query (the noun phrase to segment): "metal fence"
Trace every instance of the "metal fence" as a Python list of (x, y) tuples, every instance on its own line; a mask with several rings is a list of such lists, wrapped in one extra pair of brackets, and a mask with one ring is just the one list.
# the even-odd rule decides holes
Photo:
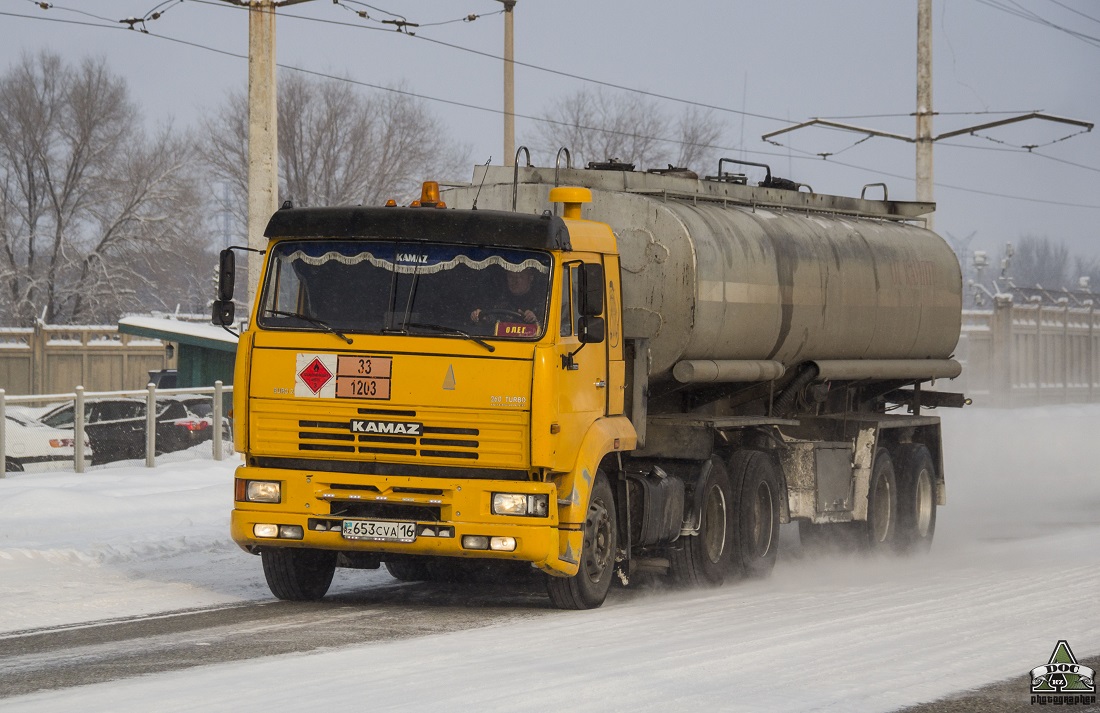
[(963, 329), (956, 356), (964, 365), (960, 386), (975, 403), (1003, 407), (1066, 403), (1088, 403), (1100, 401), (1100, 316), (1092, 302), (1074, 303), (1066, 299), (1047, 301), (1034, 298), (1023, 304), (1016, 304), (1010, 295), (996, 295), (992, 310), (966, 310), (963, 314)]
[(32, 328), (0, 328), (0, 387), (10, 395), (70, 392), (78, 385), (98, 391), (115, 390), (143, 384), (148, 381), (148, 372), (175, 367), (174, 358), (166, 353), (165, 347), (160, 341), (119, 333), (117, 326), (63, 326), (38, 323)]
[[(79, 386), (71, 393), (24, 396), (9, 396), (0, 388), (0, 477), (4, 477), (9, 470), (23, 470), (28, 463), (41, 466), (44, 462), (83, 473), (91, 462), (85, 449), (91, 441), (87, 436), (90, 425), (87, 421), (92, 405), (107, 400), (142, 400), (145, 404), (139, 420), (102, 422), (90, 427), (112, 427), (144, 442), (145, 467), (155, 467), (158, 452), (168, 449), (163, 443), (158, 447), (158, 418), (166, 410), (158, 408), (158, 400), (211, 395), (210, 452), (216, 461), (232, 453), (231, 408), (226, 408), (227, 403), (231, 404), (232, 386), (224, 386), (219, 380), (214, 387), (196, 388), (158, 389), (151, 383), (143, 390), (90, 392)], [(40, 411), (47, 406), (62, 406), (72, 403), (72, 427), (45, 428), (35, 420), (36, 413), (15, 414), (16, 410)], [(206, 419), (185, 410), (189, 422), (200, 423)], [(17, 442), (17, 431), (33, 443)], [(36, 450), (51, 450), (48, 459)], [(82, 439), (74, 434), (86, 434)]]

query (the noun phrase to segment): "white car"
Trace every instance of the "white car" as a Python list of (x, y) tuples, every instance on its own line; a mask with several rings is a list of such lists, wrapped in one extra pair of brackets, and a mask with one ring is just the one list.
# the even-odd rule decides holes
[[(70, 469), (73, 465), (75, 456), (74, 439), (73, 431), (53, 428), (20, 415), (5, 414), (5, 422), (6, 447), (5, 452), (5, 472), (33, 472)], [(83, 454), (86, 466), (91, 466), (92, 452), (89, 440), (85, 433)]]

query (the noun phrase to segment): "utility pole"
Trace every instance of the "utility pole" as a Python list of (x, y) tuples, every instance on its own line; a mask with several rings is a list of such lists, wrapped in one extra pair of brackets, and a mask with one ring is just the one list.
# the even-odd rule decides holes
[[(933, 140), (932, 49), (932, 0), (918, 0), (917, 35), (917, 80), (916, 103), (916, 196), (918, 202), (934, 202), (933, 164)], [(929, 215), (927, 228), (932, 229), (933, 216)]]
[[(278, 159), (275, 36), (275, 3), (271, 0), (259, 0), (250, 6), (249, 19), (249, 71), (248, 94), (249, 115), (248, 132), (248, 244), (251, 249), (265, 250), (264, 230), (267, 222), (278, 207)], [(258, 253), (248, 253), (248, 297), (251, 301), (257, 295), (261, 264)]]
[(504, 86), (503, 90), (504, 112), (504, 166), (515, 166), (514, 93), (514, 57), (513, 28), (514, 10), (517, 0), (497, 0), (504, 5)]
[[(228, 3), (249, 8), (248, 135), (248, 211), (247, 239), (249, 248), (262, 251), (267, 247), (263, 235), (267, 222), (278, 207), (278, 160), (275, 31), (275, 8), (309, 1), (305, 0), (222, 0)], [(248, 288), (247, 297), (250, 301), (257, 293), (261, 263), (256, 253), (250, 253), (248, 261)]]

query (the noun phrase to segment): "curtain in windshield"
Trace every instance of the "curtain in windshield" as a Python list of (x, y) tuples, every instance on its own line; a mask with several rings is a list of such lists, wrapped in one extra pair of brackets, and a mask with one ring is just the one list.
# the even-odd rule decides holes
[(258, 323), (261, 327), (340, 331), (353, 333), (444, 334), (448, 333), (520, 339), (536, 339), (544, 332), (551, 265), (550, 255), (538, 251), (390, 241), (284, 241), (273, 247)]

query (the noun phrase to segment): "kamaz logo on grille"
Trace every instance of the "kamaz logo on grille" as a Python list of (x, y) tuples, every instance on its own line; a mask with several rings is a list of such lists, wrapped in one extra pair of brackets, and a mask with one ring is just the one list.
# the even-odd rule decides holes
[(422, 423), (396, 422), (384, 421), (350, 420), (350, 430), (354, 433), (369, 433), (403, 435), (421, 436)]

